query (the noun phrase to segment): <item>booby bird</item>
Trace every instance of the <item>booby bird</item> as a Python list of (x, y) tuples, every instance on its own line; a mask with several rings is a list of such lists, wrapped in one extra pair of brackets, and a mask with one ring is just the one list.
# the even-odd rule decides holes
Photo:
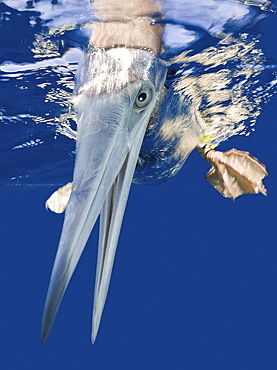
[[(96, 221), (100, 214), (100, 230), (92, 321), (92, 343), (96, 339), (110, 281), (117, 244), (128, 195), (135, 171), (148, 182), (170, 178), (178, 171), (191, 151), (198, 147), (202, 156), (206, 157), (213, 167), (208, 177), (211, 183), (225, 196), (233, 198), (245, 192), (266, 193), (262, 180), (266, 174), (265, 167), (247, 153), (234, 151), (225, 153), (216, 152), (201, 143), (202, 127), (197, 114), (190, 105), (189, 101), (185, 102), (165, 84), (168, 75), (176, 74), (175, 67), (163, 59), (163, 36), (165, 29), (162, 12), (158, 2), (130, 0), (124, 6), (122, 1), (99, 0), (94, 2), (95, 13), (99, 20), (89, 25), (92, 32), (89, 44), (78, 67), (74, 97), (74, 102), (78, 116), (78, 133), (76, 145), (76, 158), (73, 181), (53, 194), (46, 206), (57, 212), (62, 212), (65, 208), (65, 217), (62, 232), (46, 298), (42, 327), (42, 340), (46, 341), (66, 289)], [(153, 148), (147, 151), (147, 138), (153, 135), (157, 138), (155, 150), (161, 155), (153, 155)], [(163, 168), (161, 164), (164, 160), (164, 152), (170, 157), (167, 168)], [(150, 177), (147, 167), (152, 171)]]
[[(93, 25), (90, 43), (77, 72), (74, 102), (78, 113), (78, 134), (76, 146), (76, 158), (72, 188), (66, 210), (63, 228), (46, 299), (42, 328), (42, 341), (47, 339), (62, 298), (97, 218), (101, 213), (100, 230), (92, 325), (92, 342), (94, 342), (97, 334), (110, 280), (117, 243), (129, 191), (146, 129), (163, 87), (167, 71), (166, 65), (156, 55), (161, 52), (161, 24), (152, 25), (148, 17), (129, 16), (137, 12), (137, 8), (131, 8), (123, 22), (112, 19), (108, 23), (105, 19)], [(139, 2), (141, 8), (147, 5), (147, 11), (153, 13), (154, 9), (148, 1)], [(112, 11), (112, 17), (116, 17), (116, 11)], [(101, 7), (102, 18), (106, 17)], [(137, 2), (130, 2), (134, 6)]]

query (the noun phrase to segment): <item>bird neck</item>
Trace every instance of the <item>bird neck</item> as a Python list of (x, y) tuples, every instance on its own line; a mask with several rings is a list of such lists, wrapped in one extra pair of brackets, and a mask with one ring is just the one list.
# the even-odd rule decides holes
[(92, 31), (90, 43), (97, 47), (106, 48), (110, 48), (120, 46), (124, 46), (130, 48), (137, 48), (147, 50), (154, 54), (160, 54), (162, 47), (162, 40), (163, 25), (153, 21), (161, 18), (161, 12), (157, 1), (141, 0), (131, 0), (124, 2), (121, 0), (96, 0), (93, 4), (95, 10), (95, 14), (99, 21), (91, 23)]

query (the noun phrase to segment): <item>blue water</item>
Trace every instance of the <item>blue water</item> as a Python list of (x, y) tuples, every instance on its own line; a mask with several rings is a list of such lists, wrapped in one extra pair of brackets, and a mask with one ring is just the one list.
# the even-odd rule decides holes
[[(268, 66), (257, 78), (250, 76), (244, 91), (260, 113), (253, 127), (251, 117), (242, 120), (242, 132), (251, 132), (251, 136), (237, 135), (224, 142), (219, 147), (226, 151), (232, 147), (249, 151), (267, 164), (269, 175), (265, 180), (269, 196), (253, 195), (240, 197), (234, 202), (224, 199), (204, 179), (209, 166), (194, 151), (178, 176), (163, 186), (155, 187), (133, 186), (124, 223), (104, 317), (96, 344), (92, 346), (89, 341), (93, 284), (96, 256), (97, 234), (93, 234), (67, 293), (49, 340), (44, 346), (40, 342), (40, 325), (45, 296), (62, 224), (62, 218), (44, 210), (44, 202), (57, 185), (70, 179), (74, 161), (74, 133), (76, 126), (70, 105), (63, 105), (66, 100), (64, 92), (72, 93), (73, 74), (77, 67), (77, 53), (69, 67), (67, 61), (57, 68), (53, 60), (63, 54), (69, 46), (62, 42), (64, 35), (57, 37), (58, 54), (44, 58), (34, 58), (33, 43), (44, 27), (34, 11), (17, 11), (0, 4), (1, 9), (12, 14), (2, 15), (1, 39), (1, 62), (30, 63), (46, 60), (49, 65), (9, 72), (1, 72), (5, 77), (0, 86), (1, 133), (0, 162), (2, 185), (10, 185), (1, 191), (0, 226), (1, 259), (0, 264), (1, 305), (0, 366), (4, 369), (93, 369), (98, 370), (115, 369), (124, 370), (181, 369), (198, 370), (277, 369), (276, 343), (277, 310), (276, 287), (276, 236), (277, 180), (275, 152), (276, 142), (276, 96), (271, 97), (275, 89), (257, 92), (264, 98), (260, 102), (255, 97), (253, 85), (268, 86), (275, 78), (277, 28), (274, 14), (252, 28), (244, 28), (249, 40), (253, 37), (261, 41), (256, 46), (262, 50), (263, 65)], [(206, 71), (202, 64), (190, 58), (193, 87), (198, 87), (197, 77), (203, 74), (217, 72), (209, 65)], [(206, 34), (193, 48), (196, 54), (218, 43), (218, 39)], [(87, 42), (79, 36), (68, 36), (76, 49)], [(28, 191), (20, 186), (14, 191), (8, 191), (15, 182), (24, 185), (35, 184), (36, 188)], [(53, 189), (40, 189), (36, 185), (56, 184)], [(227, 65), (234, 73), (236, 60)], [(66, 115), (60, 123), (55, 120), (62, 114)], [(231, 77), (230, 86), (234, 86), (236, 80)], [(206, 102), (199, 102), (203, 110)]]

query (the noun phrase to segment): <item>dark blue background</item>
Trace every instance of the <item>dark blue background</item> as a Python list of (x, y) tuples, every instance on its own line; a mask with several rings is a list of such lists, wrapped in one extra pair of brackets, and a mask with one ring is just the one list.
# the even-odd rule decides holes
[[(51, 189), (7, 191), (0, 190), (1, 285), (0, 369), (93, 369), (97, 370), (178, 369), (235, 369), (277, 369), (277, 223), (276, 108), (277, 100), (275, 96), (259, 117), (255, 132), (249, 137), (235, 137), (219, 148), (226, 151), (232, 147), (249, 151), (267, 165), (269, 176), (265, 181), (268, 191), (268, 197), (251, 195), (240, 197), (234, 202), (223, 198), (203, 179), (210, 166), (195, 153), (191, 155), (180, 174), (168, 183), (159, 187), (133, 186), (131, 192), (121, 235), (110, 289), (97, 341), (93, 346), (90, 341), (92, 296), (94, 281), (97, 239), (97, 230), (93, 233), (63, 301), (52, 332), (46, 344), (40, 344), (40, 326), (45, 296), (61, 228), (63, 217), (44, 210), (44, 202), (51, 193)], [(277, 60), (276, 41), (277, 35), (276, 16), (263, 22), (263, 48)]]

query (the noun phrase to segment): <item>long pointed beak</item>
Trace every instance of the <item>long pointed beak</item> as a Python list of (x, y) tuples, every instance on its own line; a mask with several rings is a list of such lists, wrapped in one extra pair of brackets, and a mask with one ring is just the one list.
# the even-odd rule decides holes
[(117, 93), (100, 98), (92, 103), (88, 97), (82, 97), (78, 103), (79, 118), (78, 127), (77, 152), (73, 181), (72, 192), (66, 210), (64, 224), (47, 294), (42, 325), (42, 342), (46, 341), (52, 326), (63, 296), (99, 214), (101, 213), (100, 235), (94, 299), (92, 339), (94, 343), (98, 329), (108, 290), (116, 248), (129, 191), (143, 138), (148, 123), (152, 108), (137, 119), (128, 119), (133, 103), (130, 92), (126, 93)]
[(129, 153), (128, 153), (119, 173), (106, 199), (101, 211), (100, 226), (100, 233), (98, 249), (98, 256), (96, 278), (95, 283), (94, 302), (91, 339), (94, 344), (97, 335), (102, 314), (108, 291), (113, 265), (116, 250), (122, 222), (126, 205), (131, 184), (136, 164), (146, 127), (146, 125), (140, 125), (136, 138)]

